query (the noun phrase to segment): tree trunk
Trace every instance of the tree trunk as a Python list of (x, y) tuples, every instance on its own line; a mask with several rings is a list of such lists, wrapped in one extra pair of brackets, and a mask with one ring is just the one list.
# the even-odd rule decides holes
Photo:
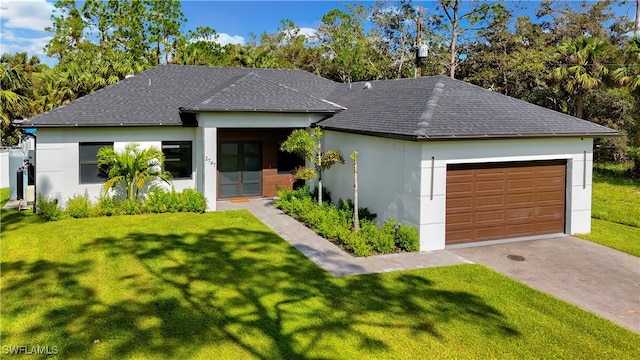
[(354, 208), (353, 213), (354, 211), (353, 218), (355, 232), (360, 230), (359, 219), (359, 212), (358, 189), (358, 178), (357, 157), (357, 153), (354, 152), (353, 156), (354, 170), (354, 197), (353, 204)]
[(318, 176), (318, 204), (322, 204), (322, 181), (321, 158), (322, 160), (321, 144), (319, 140), (318, 141), (317, 146), (318, 160), (317, 158)]
[(638, 35), (640, 31), (640, 0), (636, 0), (636, 9), (635, 20), (634, 35)]
[(584, 94), (581, 93), (576, 96), (576, 117), (583, 119), (583, 114), (584, 100), (585, 94)]
[(452, 35), (450, 51), (450, 72), (449, 76), (452, 78), (455, 78), (456, 62), (456, 44), (458, 33), (458, 19), (459, 1), (455, 0), (454, 3), (453, 13), (452, 28)]

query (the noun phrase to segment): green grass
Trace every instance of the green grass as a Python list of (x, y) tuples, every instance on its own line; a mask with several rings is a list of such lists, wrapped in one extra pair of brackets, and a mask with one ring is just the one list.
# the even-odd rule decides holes
[(579, 237), (622, 251), (635, 256), (640, 256), (640, 228), (624, 225), (596, 219), (592, 219), (592, 224), (591, 233), (578, 235)]
[(165, 214), (64, 220), (46, 223), (31, 214), (5, 211), (2, 221), (1, 263), (2, 346), (29, 345), (56, 346), (62, 359), (121, 358), (257, 358), (261, 359), (352, 358), (364, 359), (407, 358), (567, 358), (638, 359), (640, 335), (478, 265), (466, 265), (334, 279), (245, 211), (199, 214)]
[(592, 216), (594, 218), (622, 224), (640, 227), (640, 181), (600, 175), (594, 174)]
[(4, 206), (10, 199), (10, 189), (8, 188), (1, 188), (0, 191), (0, 207)]
[(626, 177), (629, 166), (625, 164), (595, 164), (593, 181), (592, 216), (592, 230), (590, 234), (576, 235), (579, 237), (619, 250), (635, 256), (640, 256), (640, 180), (634, 180)]

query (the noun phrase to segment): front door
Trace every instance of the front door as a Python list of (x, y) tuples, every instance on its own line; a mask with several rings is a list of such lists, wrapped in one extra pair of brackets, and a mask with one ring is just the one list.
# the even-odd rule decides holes
[(219, 177), (219, 197), (224, 198), (257, 196), (262, 196), (261, 186), (262, 180), (262, 144), (259, 142), (239, 142), (220, 142), (218, 151)]

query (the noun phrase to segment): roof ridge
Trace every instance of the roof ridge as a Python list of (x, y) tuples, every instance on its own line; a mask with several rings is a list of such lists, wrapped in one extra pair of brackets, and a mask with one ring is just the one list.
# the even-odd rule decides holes
[(414, 132), (415, 135), (427, 137), (427, 128), (430, 120), (431, 120), (436, 109), (440, 98), (445, 86), (443, 79), (439, 79), (436, 84), (435, 84), (430, 97), (424, 110), (421, 115), (420, 119), (421, 121), (417, 124), (418, 128)]

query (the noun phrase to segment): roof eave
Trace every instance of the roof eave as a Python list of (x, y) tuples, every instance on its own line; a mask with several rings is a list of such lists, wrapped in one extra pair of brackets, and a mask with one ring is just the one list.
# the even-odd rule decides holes
[(178, 109), (182, 113), (191, 113), (214, 112), (253, 112), (276, 113), (335, 113), (343, 110), (341, 109), (330, 110), (328, 109), (256, 109), (214, 108), (192, 108), (182, 107)]
[(16, 127), (21, 128), (93, 128), (116, 127), (146, 127), (169, 126), (182, 126), (182, 123), (111, 123), (89, 124), (49, 124), (35, 123), (37, 124), (29, 123), (23, 123)]
[(424, 136), (396, 133), (370, 131), (354, 129), (346, 129), (337, 127), (327, 126), (320, 124), (315, 125), (321, 128), (327, 130), (349, 133), (388, 138), (415, 141), (444, 141), (467, 140), (498, 139), (549, 138), (560, 138), (564, 137), (569, 138), (573, 137), (588, 138), (615, 137), (621, 135), (617, 132), (612, 133), (610, 132), (576, 133), (556, 133), (520, 134), (496, 134), (474, 135), (458, 135), (436, 136)]

